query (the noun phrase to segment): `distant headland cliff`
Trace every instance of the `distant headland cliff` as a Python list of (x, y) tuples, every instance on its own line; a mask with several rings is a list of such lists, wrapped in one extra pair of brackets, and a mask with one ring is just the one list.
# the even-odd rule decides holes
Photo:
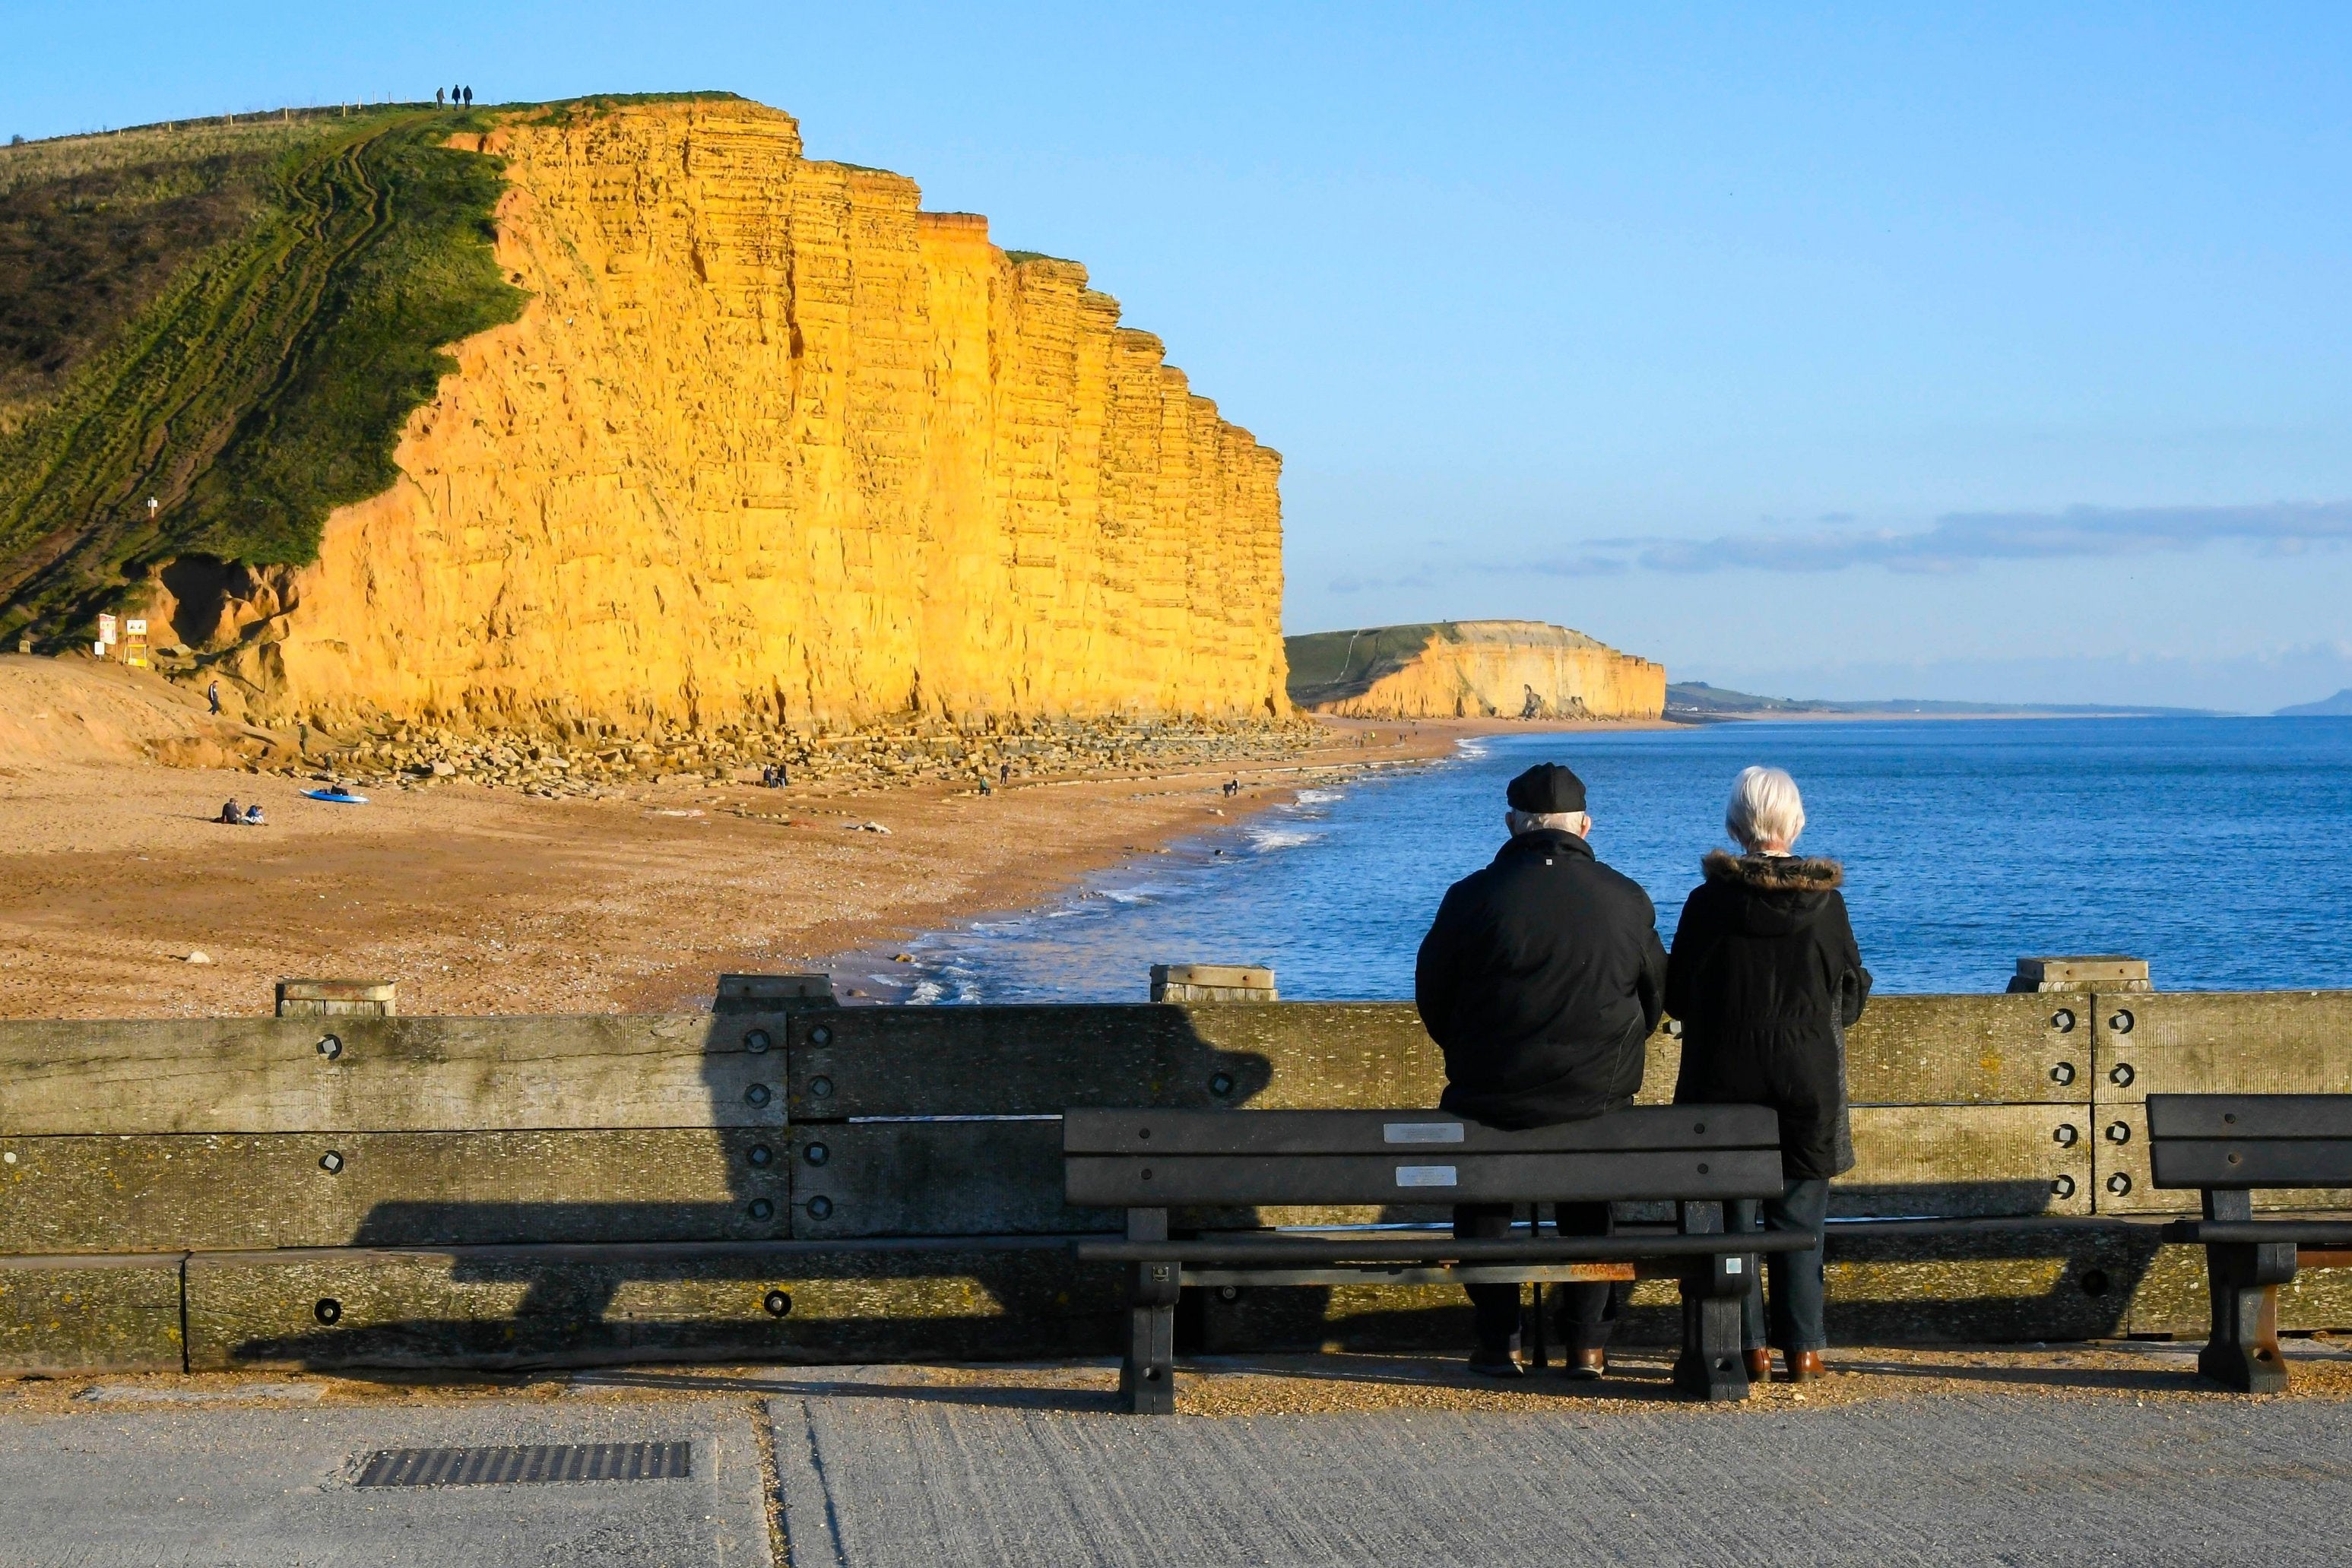
[(0, 153), (0, 196), (67, 214), (79, 188), (235, 190), (152, 226), (160, 264), (115, 292), (136, 306), (104, 332), (58, 330), (55, 354), (0, 386), (0, 631), (53, 650), (87, 638), (99, 611), (145, 612), (155, 646), (241, 686), (247, 712), (273, 720), (482, 726), (856, 725), (910, 715), (957, 723), (1114, 714), (1260, 719), (1285, 715), (1278, 455), (1223, 418), (1074, 262), (997, 248), (982, 216), (928, 213), (905, 176), (806, 158), (791, 116), (722, 94), (458, 113), (428, 108), (135, 132), (83, 154), (57, 142)]
[(1346, 716), (1392, 718), (1462, 717), (1657, 719), (1664, 709), (1666, 685), (1664, 666), (1614, 650), (1574, 630), (1537, 622), (1476, 621), (1381, 627), (1293, 636), (1286, 640), (1290, 701), (1302, 709)]

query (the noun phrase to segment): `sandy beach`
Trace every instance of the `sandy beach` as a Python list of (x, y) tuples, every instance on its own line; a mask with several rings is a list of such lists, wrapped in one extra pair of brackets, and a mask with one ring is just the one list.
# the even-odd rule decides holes
[[(150, 753), (192, 754), (175, 737), (236, 740), (177, 687), (120, 669), (8, 659), (0, 694), (0, 1017), (161, 1017), (266, 1013), (279, 977), (394, 978), (403, 1012), (465, 1014), (654, 1011), (706, 1006), (719, 972), (819, 969), (829, 956), (987, 913), (1036, 906), (1091, 873), (1283, 800), (1301, 787), (1447, 755), (1461, 734), (1527, 726), (1328, 721), (1297, 755), (1231, 767), (1134, 770), (1016, 783), (983, 797), (964, 785), (761, 787), (673, 780), (583, 800), (546, 800), (453, 780), (427, 789), (375, 789), (365, 807), (308, 800), (309, 778), (158, 764)], [(264, 807), (267, 827), (229, 827), (214, 821), (226, 798)]]

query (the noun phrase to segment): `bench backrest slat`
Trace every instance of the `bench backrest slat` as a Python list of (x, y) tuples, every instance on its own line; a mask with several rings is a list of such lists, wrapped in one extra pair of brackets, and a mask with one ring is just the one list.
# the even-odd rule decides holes
[(1772, 1197), (1783, 1190), (1779, 1150), (1676, 1151), (1631, 1150), (1529, 1154), (1458, 1154), (1441, 1148), (1367, 1155), (1169, 1156), (1072, 1155), (1065, 1163), (1068, 1202), (1094, 1207), (1157, 1207), (1211, 1204), (1287, 1205), (1418, 1204), (1473, 1201), (1710, 1199)]
[(2352, 1095), (2161, 1095), (2147, 1098), (2152, 1182), (2158, 1188), (2253, 1188), (2352, 1186)]
[(1401, 1149), (1447, 1149), (1465, 1155), (1625, 1150), (1778, 1149), (1778, 1117), (1770, 1108), (1748, 1104), (1633, 1107), (1600, 1117), (1520, 1131), (1504, 1131), (1441, 1112), (1415, 1109), (1349, 1111), (1193, 1111), (1154, 1109), (1071, 1109), (1063, 1117), (1064, 1150), (1068, 1155), (1234, 1155), (1385, 1154)]
[(1205, 1204), (1334, 1205), (1473, 1201), (1705, 1199), (1773, 1196), (1782, 1189), (1777, 1117), (1769, 1108), (1747, 1105), (1640, 1107), (1542, 1128), (1509, 1132), (1431, 1110), (1308, 1111), (1069, 1110), (1063, 1120), (1067, 1202), (1085, 1207), (1160, 1207)]

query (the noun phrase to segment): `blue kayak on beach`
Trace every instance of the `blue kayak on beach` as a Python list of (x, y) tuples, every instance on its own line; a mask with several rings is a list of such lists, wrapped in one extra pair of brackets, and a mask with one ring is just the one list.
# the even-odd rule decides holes
[(302, 792), (307, 798), (326, 802), (361, 804), (368, 803), (366, 797), (334, 789), (315, 789)]

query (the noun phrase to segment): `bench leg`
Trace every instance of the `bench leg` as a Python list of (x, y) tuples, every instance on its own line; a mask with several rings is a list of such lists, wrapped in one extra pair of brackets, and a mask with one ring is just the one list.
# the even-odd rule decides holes
[(2298, 1270), (2297, 1249), (2292, 1244), (2209, 1244), (2207, 1252), (2212, 1331), (2198, 1362), (2200, 1375), (2238, 1392), (2283, 1393), (2290, 1381), (2277, 1339), (2277, 1292), (2279, 1285), (2293, 1281)]
[[(2212, 1331), (2198, 1362), (2200, 1375), (2224, 1386), (2247, 1393), (2277, 1393), (2285, 1389), (2288, 1378), (2276, 1337), (2276, 1290), (2295, 1276), (2298, 1265), (2297, 1249), (2292, 1244), (2218, 1244), (2206, 1247)], [(2200, 1197), (2203, 1217), (2211, 1221), (2242, 1222), (2252, 1219), (2251, 1193), (2245, 1189), (2207, 1188)]]
[(1548, 1334), (1548, 1289), (1545, 1281), (1530, 1281), (1528, 1301), (1524, 1311), (1521, 1343), (1523, 1363), (1530, 1369), (1546, 1369), (1549, 1363)]
[[(1717, 1254), (1697, 1264), (1682, 1276), (1683, 1348), (1673, 1371), (1675, 1385), (1687, 1396), (1711, 1403), (1746, 1400), (1750, 1392), (1742, 1343), (1742, 1299), (1758, 1261), (1753, 1254)], [(1719, 1203), (1687, 1203), (1681, 1205), (1682, 1230), (1686, 1234), (1717, 1234), (1724, 1230), (1723, 1206)]]
[[(1119, 1403), (1123, 1409), (1138, 1414), (1170, 1415), (1174, 1413), (1173, 1342), (1175, 1309), (1181, 1294), (1181, 1267), (1171, 1261), (1134, 1265), (1119, 1386)], [(1166, 1209), (1129, 1209), (1127, 1230), (1130, 1240), (1166, 1240)]]

